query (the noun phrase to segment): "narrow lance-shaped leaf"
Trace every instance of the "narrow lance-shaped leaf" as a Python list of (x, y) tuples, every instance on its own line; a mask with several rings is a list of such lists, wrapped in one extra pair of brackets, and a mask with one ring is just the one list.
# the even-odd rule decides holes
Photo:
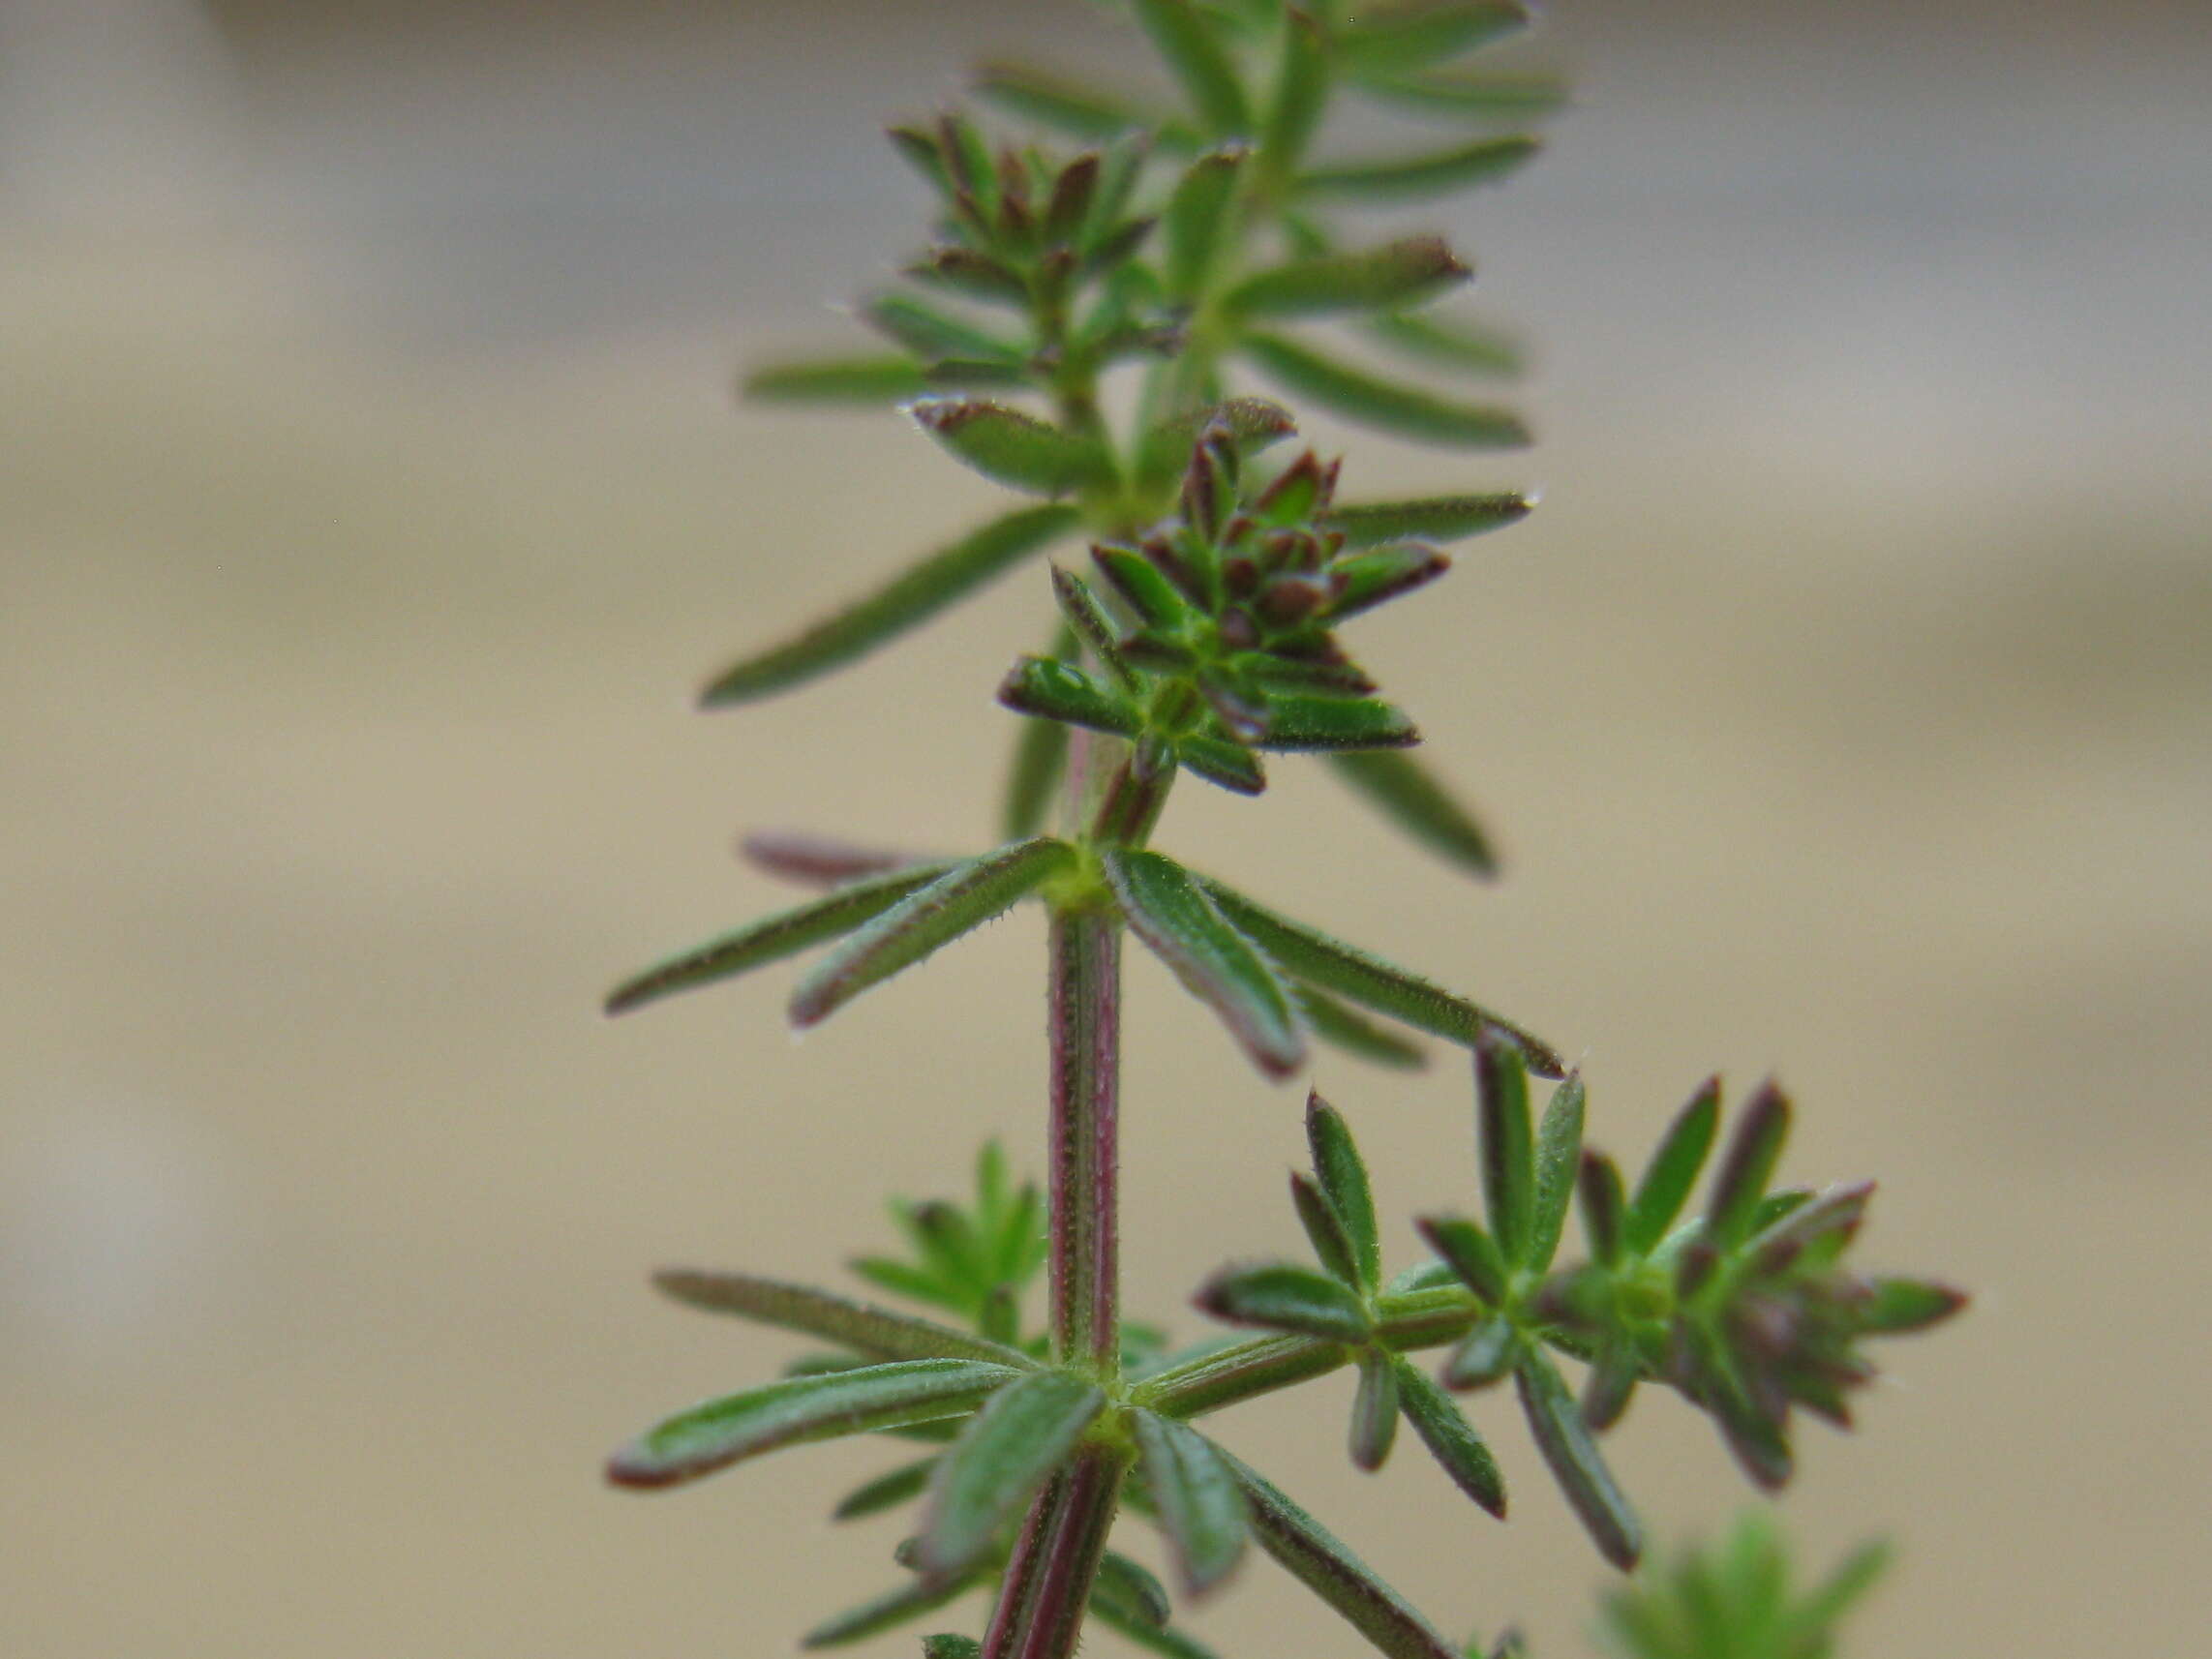
[(1448, 1355), (1441, 1378), (1448, 1387), (1461, 1390), (1486, 1388), (1500, 1380), (1519, 1359), (1523, 1345), (1521, 1335), (1507, 1315), (1500, 1313), (1486, 1319), (1470, 1331)]
[(1379, 700), (1282, 695), (1268, 699), (1265, 734), (1257, 739), (1258, 747), (1273, 751), (1360, 751), (1408, 747), (1419, 742), (1419, 731), (1402, 709)]
[(817, 944), (843, 936), (879, 917), (956, 866), (936, 861), (841, 887), (823, 899), (770, 917), (662, 963), (623, 982), (609, 995), (605, 1005), (608, 1014), (619, 1014), (668, 995), (702, 986), (789, 956)]
[(1487, 1032), (1520, 1049), (1530, 1071), (1552, 1078), (1564, 1074), (1565, 1065), (1553, 1048), (1511, 1023), (1412, 973), (1270, 910), (1218, 881), (1200, 877), (1200, 885), (1227, 920), (1288, 974), (1420, 1030), (1470, 1047)]
[(1538, 1273), (1548, 1268), (1556, 1255), (1579, 1174), (1585, 1105), (1585, 1088), (1579, 1076), (1571, 1074), (1555, 1091), (1542, 1117), (1536, 1140), (1533, 1201), (1528, 1265)]
[(1447, 792), (1432, 770), (1417, 757), (1395, 751), (1341, 751), (1328, 757), (1338, 776), (1413, 838), (1471, 874), (1486, 877), (1496, 874), (1497, 862), (1488, 837), (1474, 817)]
[(1364, 80), (1364, 89), (1373, 97), (1409, 108), (1438, 112), (1476, 121), (1530, 122), (1553, 113), (1566, 104), (1569, 92), (1564, 80), (1545, 75), (1503, 75), (1483, 72), (1448, 70), (1403, 76), (1378, 76)]
[[(1034, 719), (1020, 722), (1007, 780), (1001, 818), (1002, 835), (1010, 840), (1031, 837), (1044, 830), (1066, 768), (1070, 737), (1068, 726), (1054, 719)], [(1076, 654), (1076, 643), (1073, 629), (1063, 622), (1047, 654), (1049, 659), (1066, 662)]]
[(873, 1358), (895, 1360), (943, 1357), (981, 1360), (1027, 1371), (1036, 1363), (1017, 1350), (927, 1320), (857, 1302), (809, 1287), (748, 1275), (670, 1268), (652, 1276), (655, 1287), (675, 1300), (697, 1310), (735, 1314), (763, 1324), (825, 1339)]
[(1353, 1465), (1370, 1473), (1382, 1468), (1394, 1444), (1400, 1403), (1398, 1379), (1391, 1357), (1377, 1348), (1363, 1349), (1358, 1360), (1358, 1376), (1348, 1436), (1348, 1449)]
[(1529, 497), (1516, 493), (1476, 496), (1459, 496), (1397, 501), (1338, 504), (1322, 520), (1328, 528), (1345, 533), (1347, 549), (1354, 550), (1409, 540), (1450, 541), (1462, 539), (1518, 522), (1532, 510)]
[(1484, 139), (1439, 151), (1401, 157), (1379, 158), (1333, 165), (1308, 170), (1297, 180), (1300, 193), (1309, 199), (1402, 200), (1439, 195), (1500, 179), (1530, 162), (1540, 147), (1539, 141), (1527, 136)]
[(1424, 313), (1393, 312), (1366, 320), (1364, 330), (1373, 340), (1429, 368), (1454, 371), (1470, 376), (1492, 377), (1518, 376), (1526, 366), (1526, 351), (1514, 337), (1490, 327)]
[(1463, 1217), (1421, 1217), (1415, 1224), (1454, 1273), (1487, 1307), (1498, 1308), (1506, 1300), (1509, 1275), (1506, 1260), (1497, 1241), (1479, 1224)]
[(879, 295), (862, 309), (863, 319), (925, 361), (947, 359), (1018, 366), (1029, 354), (1021, 345), (904, 293)]
[(664, 1421), (617, 1453), (607, 1466), (610, 1481), (625, 1487), (657, 1488), (686, 1482), (756, 1455), (789, 1445), (959, 1416), (1021, 1373), (1008, 1367), (966, 1360), (927, 1358), (786, 1380), (708, 1403)]
[(1629, 1252), (1645, 1255), (1658, 1245), (1681, 1213), (1710, 1153), (1717, 1130), (1721, 1082), (1717, 1075), (1707, 1079), (1670, 1126), (1640, 1180), (1629, 1206), (1624, 1237)]
[(1261, 155), (1272, 178), (1286, 177), (1301, 163), (1326, 107), (1330, 79), (1328, 48), (1315, 20), (1303, 12), (1293, 11), (1285, 19), (1282, 50), (1260, 137)]
[(1292, 1332), (1330, 1341), (1357, 1343), (1367, 1339), (1370, 1319), (1359, 1298), (1346, 1286), (1314, 1271), (1286, 1263), (1226, 1268), (1203, 1283), (1193, 1299), (1200, 1310), (1227, 1322)]
[(1967, 1305), (1967, 1295), (1953, 1286), (1930, 1281), (1896, 1278), (1877, 1278), (1869, 1282), (1871, 1296), (1862, 1317), (1862, 1325), (1869, 1334), (1901, 1335), (1927, 1329), (1960, 1312)]
[(1626, 1204), (1623, 1186), (1617, 1165), (1605, 1154), (1586, 1148), (1582, 1156), (1578, 1181), (1583, 1225), (1592, 1259), (1601, 1267), (1612, 1268), (1621, 1261), (1626, 1241)]
[(952, 869), (910, 895), (852, 936), (803, 980), (789, 1006), (793, 1024), (803, 1029), (820, 1021), (851, 999), (1004, 912), (1074, 860), (1073, 849), (1055, 839), (1041, 837), (1004, 847)]
[(1354, 1263), (1356, 1283), (1371, 1293), (1379, 1284), (1381, 1260), (1379, 1225), (1367, 1169), (1343, 1116), (1315, 1091), (1309, 1094), (1305, 1122), (1308, 1144), (1319, 1188), (1348, 1237)]
[[(1268, 779), (1260, 759), (1235, 740), (1196, 733), (1182, 736), (1174, 740), (1174, 751), (1180, 763), (1197, 776), (1217, 786), (1248, 797), (1263, 793)], [(1303, 1012), (1307, 1004), (1301, 999), (1299, 1006)]]
[(978, 399), (940, 398), (921, 400), (907, 407), (915, 421), (950, 453), (985, 476), (1015, 489), (1056, 497), (1105, 480), (1111, 471), (1110, 457), (1096, 438), (1066, 430), (1004, 405)]
[(927, 861), (911, 853), (847, 843), (833, 838), (797, 831), (765, 830), (746, 833), (739, 843), (739, 855), (754, 867), (794, 885), (820, 890), (833, 890), (861, 880), (907, 870)]
[(1251, 1509), (1253, 1530), (1264, 1549), (1388, 1659), (1462, 1659), (1456, 1648), (1346, 1546), (1264, 1478), (1217, 1446), (1217, 1451), (1242, 1487)]
[(1155, 1630), (1166, 1626), (1171, 1615), (1171, 1606), (1165, 1588), (1150, 1571), (1129, 1557), (1110, 1551), (1101, 1556), (1091, 1592), (1092, 1611), (1107, 1611), (1129, 1623)]
[(973, 1574), (941, 1581), (918, 1580), (899, 1586), (821, 1622), (802, 1637), (800, 1645), (808, 1651), (852, 1644), (894, 1628), (949, 1604), (973, 1586), (977, 1581)]
[(1441, 1388), (1421, 1369), (1401, 1355), (1392, 1355), (1401, 1408), (1435, 1460), (1460, 1490), (1489, 1513), (1502, 1520), (1506, 1511), (1506, 1493), (1502, 1476), (1486, 1443)]
[(999, 107), (1084, 140), (1108, 139), (1127, 132), (1148, 130), (1162, 124), (1160, 118), (1136, 101), (1100, 89), (1093, 83), (1024, 65), (994, 61), (976, 68), (971, 82), (979, 95)]
[(1216, 259), (1234, 232), (1230, 204), (1249, 153), (1241, 146), (1228, 146), (1204, 153), (1186, 170), (1169, 198), (1164, 221), (1166, 255), (1163, 279), (1169, 299), (1191, 301), (1202, 291)]
[(1081, 517), (1074, 506), (1047, 505), (1020, 510), (994, 521), (914, 566), (866, 598), (820, 621), (786, 643), (731, 667), (706, 688), (700, 701), (709, 708), (741, 703), (783, 690), (834, 669), (927, 619), (1035, 552), (1074, 530)]
[(1400, 0), (1397, 4), (1364, 10), (1358, 21), (1340, 31), (1339, 44), (1348, 60), (1362, 74), (1391, 74), (1419, 70), (1467, 53), (1527, 26), (1530, 14), (1518, 0)]
[(1380, 378), (1278, 335), (1253, 332), (1240, 347), (1271, 378), (1345, 416), (1415, 440), (1456, 447), (1482, 449), (1524, 447), (1531, 440), (1527, 426), (1510, 411), (1489, 406), (1470, 404)]
[(1136, 679), (1121, 656), (1116, 627), (1089, 587), (1078, 576), (1057, 564), (1050, 571), (1055, 598), (1072, 632), (1124, 691), (1135, 690)]
[(1246, 1504), (1240, 1486), (1205, 1436), (1180, 1423), (1140, 1410), (1131, 1417), (1144, 1479), (1188, 1593), (1200, 1597), (1227, 1580), (1242, 1559), (1248, 1529)]
[(1131, 9), (1211, 132), (1220, 135), (1247, 135), (1251, 127), (1250, 109), (1234, 65), (1204, 15), (1187, 0), (1131, 0)]
[(1294, 1209), (1320, 1264), (1327, 1274), (1348, 1286), (1359, 1286), (1359, 1270), (1346, 1225), (1313, 1178), (1294, 1170), (1288, 1175)]
[(999, 688), (998, 699), (1006, 708), (1045, 720), (1078, 726), (1135, 738), (1142, 728), (1142, 712), (1130, 699), (1100, 683), (1075, 665), (1034, 657), (1019, 658)]
[(1314, 1037), (1355, 1056), (1394, 1070), (1416, 1071), (1426, 1067), (1428, 1055), (1419, 1044), (1373, 1021), (1349, 1006), (1304, 983), (1292, 982), (1290, 987), (1302, 1022)]
[(1476, 1085), (1479, 1160), (1489, 1222), (1507, 1262), (1516, 1267), (1530, 1265), (1534, 1215), (1535, 1162), (1526, 1068), (1517, 1050), (1484, 1041), (1476, 1045), (1474, 1064)]
[(832, 1518), (840, 1522), (864, 1519), (894, 1508), (920, 1495), (927, 1485), (937, 1458), (933, 1455), (896, 1467), (864, 1483), (851, 1492), (836, 1505)]
[(893, 404), (918, 397), (929, 390), (929, 381), (921, 364), (905, 354), (875, 354), (789, 361), (765, 365), (748, 373), (741, 387), (744, 397), (765, 402), (811, 404)]
[(1517, 1389), (1534, 1437), (1558, 1484), (1607, 1561), (1623, 1571), (1633, 1570), (1641, 1552), (1641, 1525), (1616, 1484), (1585, 1424), (1579, 1408), (1554, 1365), (1538, 1350), (1524, 1353), (1515, 1371)]
[(1789, 1101), (1772, 1081), (1763, 1083), (1742, 1108), (1727, 1151), (1715, 1174), (1708, 1208), (1708, 1235), (1722, 1248), (1748, 1234), (1790, 1131)]
[(1373, 249), (1304, 257), (1261, 270), (1233, 287), (1223, 302), (1229, 311), (1249, 318), (1322, 316), (1351, 311), (1370, 311), (1419, 303), (1468, 281), (1473, 275), (1439, 237), (1409, 238)]
[(1102, 855), (1103, 869), (1132, 930), (1170, 967), (1188, 990), (1210, 1006), (1258, 1067), (1269, 1076), (1287, 1076), (1304, 1061), (1304, 1045), (1288, 991), (1265, 959), (1220, 914), (1189, 873), (1163, 854), (1111, 848)]
[(981, 1644), (974, 1639), (954, 1633), (925, 1635), (923, 1640), (924, 1659), (980, 1659)]
[(1045, 1371), (1027, 1375), (998, 1391), (939, 1461), (921, 1535), (920, 1555), (924, 1573), (933, 1578), (955, 1574), (982, 1560), (1008, 1524), (1065, 1460), (1106, 1403), (1100, 1387), (1067, 1372)]

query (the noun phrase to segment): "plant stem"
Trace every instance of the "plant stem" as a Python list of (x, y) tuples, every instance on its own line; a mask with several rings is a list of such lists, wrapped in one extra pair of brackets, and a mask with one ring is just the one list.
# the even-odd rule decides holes
[(1021, 1532), (982, 1648), (982, 1659), (1070, 1659), (1076, 1649), (1098, 1564), (1106, 1545), (1127, 1463), (1127, 1454), (1095, 1443), (1080, 1450), (1065, 1474), (1055, 1478), (1034, 1503)]
[(1085, 907), (1052, 910), (1049, 928), (1050, 1141), (1050, 1323), (1056, 1358), (1111, 1382), (1119, 1371), (1117, 1190), (1120, 926), (1110, 914)]

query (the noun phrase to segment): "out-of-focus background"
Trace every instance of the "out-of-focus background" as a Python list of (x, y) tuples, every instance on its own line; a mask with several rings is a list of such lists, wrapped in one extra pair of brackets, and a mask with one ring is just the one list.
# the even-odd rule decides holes
[[(876, 1447), (827, 1446), (650, 1502), (601, 1490), (601, 1454), (663, 1409), (767, 1374), (790, 1345), (655, 1303), (642, 1275), (669, 1259), (821, 1277), (886, 1238), (877, 1194), (958, 1190), (973, 1143), (995, 1132), (1033, 1165), (1042, 1067), (1035, 916), (1019, 916), (793, 1045), (778, 1026), (779, 975), (606, 1026), (594, 999), (617, 973), (782, 900), (728, 856), (737, 827), (794, 824), (934, 847), (975, 845), (1009, 730), (987, 691), (1045, 611), (1034, 572), (836, 683), (736, 715), (686, 712), (697, 679), (994, 504), (896, 420), (735, 410), (730, 373), (749, 354), (853, 338), (835, 310), (915, 242), (922, 203), (877, 127), (950, 95), (977, 48), (1134, 67), (1128, 44), (1085, 5), (0, 0), (0, 1651), (30, 1656), (762, 1654), (890, 1577), (891, 1526), (833, 1531), (821, 1516)], [(1791, 6), (1563, 0), (1535, 49), (1582, 89), (1539, 166), (1454, 216), (1491, 308), (1541, 341), (1534, 453), (1474, 462), (1358, 439), (1352, 477), (1383, 489), (1540, 483), (1535, 519), (1470, 548), (1442, 596), (1369, 624), (1369, 650), (1500, 830), (1512, 867), (1495, 890), (1442, 873), (1295, 765), (1259, 807), (1184, 791), (1167, 834), (1201, 864), (1249, 828), (1248, 881), (1503, 1005), (1582, 1057), (1601, 1142), (1633, 1158), (1702, 1073), (1783, 1074), (1804, 1107), (1793, 1174), (1884, 1177), (1867, 1257), (1974, 1285), (1972, 1316), (1894, 1362), (1852, 1444), (1815, 1431), (1785, 1513), (1814, 1558), (1889, 1530), (1903, 1563), (1853, 1633), (1858, 1659), (2190, 1652), (2204, 1635), (2212, 1073), (2211, 27), (2177, 0)], [(1226, 1431), (1454, 1629), (1522, 1620), (1546, 1658), (1579, 1655), (1601, 1579), (1502, 1400), (1477, 1405), (1518, 1485), (1509, 1527), (1470, 1512), (1412, 1451), (1379, 1483), (1344, 1467), (1339, 1382), (1229, 1418)], [(1206, 1267), (1297, 1244), (1281, 1179), (1300, 1147), (1295, 1098), (1257, 1084), (1197, 1011), (1135, 966), (1128, 1189), (1133, 1299), (1170, 1314)], [(1371, 1145), (1392, 1214), (1469, 1200), (1467, 1079), (1455, 1065), (1409, 1082), (1326, 1060), (1317, 1074)], [(1709, 1529), (1745, 1497), (1703, 1421), (1651, 1398), (1618, 1436), (1621, 1468), (1663, 1539)], [(1197, 1626), (1235, 1655), (1359, 1650), (1264, 1562)]]

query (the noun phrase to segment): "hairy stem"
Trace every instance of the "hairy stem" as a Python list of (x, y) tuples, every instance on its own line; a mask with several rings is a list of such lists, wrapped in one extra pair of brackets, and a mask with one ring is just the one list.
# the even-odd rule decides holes
[(1111, 1381), (1119, 1370), (1117, 1189), (1120, 927), (1112, 916), (1089, 907), (1052, 910), (1049, 929), (1050, 1140), (1050, 1323), (1056, 1358)]

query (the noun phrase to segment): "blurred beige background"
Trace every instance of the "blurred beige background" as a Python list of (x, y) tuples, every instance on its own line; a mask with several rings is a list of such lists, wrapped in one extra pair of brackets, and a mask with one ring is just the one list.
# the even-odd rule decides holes
[[(833, 685), (739, 715), (688, 714), (697, 679), (992, 504), (897, 422), (733, 412), (729, 370), (771, 346), (847, 338), (833, 310), (913, 241), (919, 204), (875, 127), (947, 94), (971, 50), (1022, 45), (1076, 65), (1128, 55), (1086, 6), (194, 6), (182, 0), (0, 0), (0, 1652), (29, 1656), (773, 1654), (818, 1615), (889, 1581), (890, 1525), (834, 1533), (820, 1517), (873, 1449), (824, 1447), (652, 1502), (604, 1493), (599, 1456), (661, 1409), (766, 1374), (788, 1345), (655, 1305), (641, 1277), (670, 1258), (830, 1278), (850, 1250), (885, 1243), (877, 1193), (949, 1189), (986, 1133), (1033, 1157), (1041, 1070), (1034, 915), (998, 927), (794, 1046), (777, 1024), (780, 975), (607, 1026), (594, 999), (617, 973), (780, 900), (727, 855), (741, 824), (973, 845), (1009, 728), (986, 690), (1042, 615), (1028, 579)], [(2212, 377), (2212, 40), (2193, 4), (1561, 5), (1539, 51), (1575, 67), (1584, 97), (1538, 168), (1457, 217), (1491, 304), (1543, 343), (1534, 454), (1476, 462), (1361, 443), (1362, 488), (1540, 483), (1543, 512), (1470, 552), (1439, 600), (1371, 624), (1370, 650), (1502, 832), (1511, 879), (1478, 890), (1424, 862), (1295, 766), (1260, 809), (1188, 790), (1167, 835), (1199, 863), (1252, 827), (1249, 880), (1498, 1002), (1584, 1057), (1601, 1142), (1634, 1156), (1703, 1071), (1781, 1072), (1805, 1107), (1795, 1175), (1884, 1177), (1868, 1258), (1954, 1274), (1981, 1300), (1943, 1341), (1899, 1347), (1855, 1444), (1815, 1433), (1786, 1513), (1817, 1559), (1882, 1529), (1907, 1548), (1849, 1648), (1859, 1659), (2193, 1652), (2206, 1631), (2212, 1018), (2212, 501), (2203, 442)], [(1472, 1515), (1412, 1453), (1376, 1484), (1343, 1466), (1336, 1383), (1229, 1418), (1227, 1431), (1453, 1629), (1523, 1619), (1545, 1659), (1578, 1655), (1600, 1578), (1501, 1400), (1479, 1407), (1518, 1483), (1511, 1526)], [(1280, 1182), (1299, 1144), (1292, 1093), (1267, 1093), (1147, 963), (1136, 966), (1131, 1063), (1131, 1290), (1166, 1312), (1220, 1258), (1295, 1245)], [(1370, 1141), (1394, 1214), (1467, 1197), (1467, 1083), (1455, 1066), (1408, 1083), (1327, 1060), (1318, 1075)], [(1745, 1496), (1701, 1421), (1651, 1399), (1619, 1436), (1624, 1477), (1665, 1537), (1713, 1525)], [(1197, 1625), (1231, 1655), (1356, 1653), (1358, 1643), (1263, 1565)]]

